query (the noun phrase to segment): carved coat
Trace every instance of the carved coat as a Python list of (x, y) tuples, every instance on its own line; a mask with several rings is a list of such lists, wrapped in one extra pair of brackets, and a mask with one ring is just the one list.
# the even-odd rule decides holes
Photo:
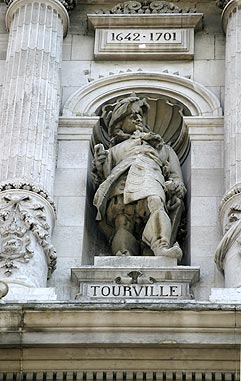
[(106, 180), (104, 180), (97, 190), (94, 199), (94, 204), (98, 211), (96, 219), (101, 220), (104, 218), (108, 200), (116, 195), (123, 194), (124, 198), (124, 203), (128, 204), (152, 195), (157, 195), (165, 202), (165, 181), (172, 179), (176, 181), (183, 182), (179, 161), (171, 146), (165, 145), (159, 150), (151, 146), (148, 142), (139, 137), (131, 136), (132, 137), (110, 148), (104, 168)]

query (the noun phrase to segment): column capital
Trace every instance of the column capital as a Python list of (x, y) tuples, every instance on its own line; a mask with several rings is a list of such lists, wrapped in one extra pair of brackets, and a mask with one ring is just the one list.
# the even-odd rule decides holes
[(73, 8), (75, 4), (76, 0), (40, 0), (5, 0), (5, 4), (6, 3), (8, 7), (5, 20), (7, 30), (10, 30), (10, 26), (14, 15), (17, 10), (29, 4), (39, 4), (46, 7), (50, 7), (52, 8), (57, 12), (63, 23), (63, 36), (65, 37), (67, 34), (69, 23), (69, 18), (67, 10), (69, 10)]
[(226, 33), (228, 22), (228, 20), (230, 16), (233, 12), (237, 12), (235, 11), (240, 8), (241, 4), (241, 0), (217, 0), (216, 3), (222, 10), (223, 8), (222, 17), (222, 22), (224, 33)]
[[(58, 2), (59, 2), (65, 7), (67, 11), (71, 11), (76, 5), (76, 0), (58, 0)], [(17, 0), (4, 0), (5, 3), (8, 7), (15, 1)]]

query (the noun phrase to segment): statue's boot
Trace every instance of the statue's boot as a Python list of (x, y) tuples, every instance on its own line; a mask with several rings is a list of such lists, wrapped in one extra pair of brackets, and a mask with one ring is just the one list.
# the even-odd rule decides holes
[(113, 255), (133, 256), (137, 256), (140, 255), (140, 250), (138, 241), (134, 237), (131, 232), (122, 227), (121, 227), (116, 230), (114, 237), (112, 241), (111, 247)]
[(181, 260), (182, 256), (182, 251), (178, 243), (175, 243), (173, 247), (161, 247), (153, 248), (153, 253), (154, 251), (155, 256), (162, 256), (166, 257), (175, 258), (179, 261)]
[(150, 247), (153, 252), (155, 256), (162, 256), (166, 257), (175, 258), (180, 261), (182, 257), (182, 251), (177, 242), (170, 248), (171, 230), (171, 222), (169, 217), (163, 207), (157, 210), (152, 210), (151, 214), (144, 230), (142, 238), (145, 243)]

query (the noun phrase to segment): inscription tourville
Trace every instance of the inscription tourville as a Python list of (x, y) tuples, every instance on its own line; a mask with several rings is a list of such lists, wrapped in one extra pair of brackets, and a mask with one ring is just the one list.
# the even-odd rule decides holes
[(177, 298), (182, 296), (182, 286), (179, 284), (165, 284), (157, 283), (155, 284), (149, 285), (131, 284), (127, 285), (115, 284), (83, 284), (83, 293), (85, 296), (97, 298), (138, 298), (142, 299), (151, 298)]

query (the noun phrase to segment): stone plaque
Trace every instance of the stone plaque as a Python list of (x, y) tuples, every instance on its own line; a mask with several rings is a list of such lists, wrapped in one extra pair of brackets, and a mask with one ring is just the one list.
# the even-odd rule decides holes
[(150, 299), (190, 299), (189, 288), (187, 284), (174, 283), (162, 283), (144, 284), (132, 284), (98, 283), (83, 283), (81, 295), (86, 298), (95, 299), (143, 299), (141, 300)]
[(96, 29), (94, 54), (96, 59), (139, 59), (147, 58), (158, 59), (162, 58), (169, 59), (174, 59), (182, 57), (185, 59), (192, 59), (194, 52), (194, 29), (168, 28), (148, 28), (144, 29), (140, 28), (117, 28), (103, 29)]

